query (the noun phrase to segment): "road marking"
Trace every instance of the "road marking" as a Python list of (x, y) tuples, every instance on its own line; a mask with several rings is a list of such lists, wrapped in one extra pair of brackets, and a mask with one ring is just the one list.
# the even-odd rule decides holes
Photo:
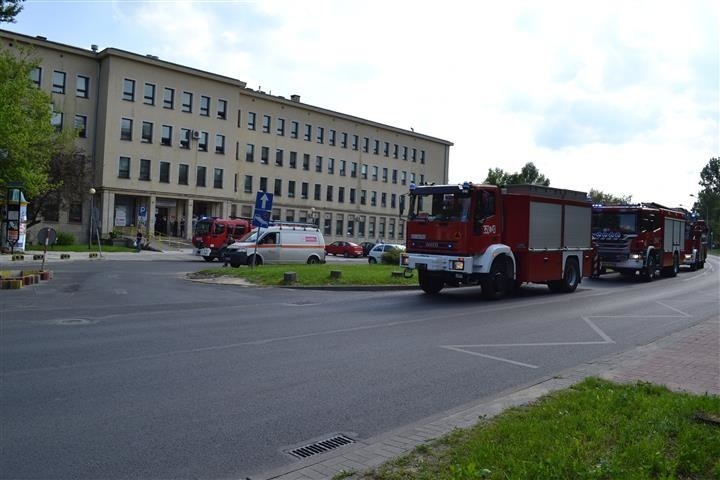
[(539, 368), (538, 366), (524, 363), (500, 357), (483, 354), (477, 352), (469, 351), (453, 346), (440, 346), (443, 348), (473, 355), (481, 357), (508, 363), (516, 365), (534, 369)]

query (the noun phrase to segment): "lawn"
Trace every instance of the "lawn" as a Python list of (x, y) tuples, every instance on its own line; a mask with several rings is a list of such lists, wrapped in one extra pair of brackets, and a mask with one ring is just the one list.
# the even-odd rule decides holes
[[(226, 267), (211, 268), (202, 270), (197, 274), (209, 276), (230, 276), (242, 278), (254, 284), (270, 286), (287, 285), (284, 281), (286, 272), (295, 272), (297, 281), (292, 285), (297, 286), (338, 286), (365, 285), (372, 286), (397, 285), (418, 286), (417, 273), (413, 272), (410, 279), (392, 272), (403, 272), (402, 268), (396, 265), (368, 264), (327, 264), (303, 265), (264, 265), (253, 268), (244, 265), (238, 268)], [(334, 278), (331, 272), (339, 272), (339, 278)]]
[[(58, 245), (47, 246), (47, 251), (66, 252), (98, 252), (98, 245), (94, 242), (91, 249), (87, 244)], [(129, 252), (136, 251), (135, 249), (123, 246), (104, 245), (100, 246), (103, 252)], [(25, 251), (42, 252), (44, 248), (42, 245), (25, 245)]]
[(720, 396), (674, 393), (665, 388), (645, 383), (622, 385), (591, 378), (566, 390), (548, 395), (528, 406), (511, 409), (490, 420), (483, 419), (472, 429), (456, 431), (430, 444), (418, 447), (410, 454), (385, 464), (371, 472), (364, 473), (344, 472), (333, 477), (363, 480), (396, 480), (407, 479), (430, 480), (511, 479), (671, 479), (720, 479), (720, 425), (712, 422), (713, 418), (720, 421)]

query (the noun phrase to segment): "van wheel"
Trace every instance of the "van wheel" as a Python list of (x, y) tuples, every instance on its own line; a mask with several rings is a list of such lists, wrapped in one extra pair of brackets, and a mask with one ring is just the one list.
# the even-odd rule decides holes
[(308, 257), (307, 264), (319, 264), (320, 262), (319, 258), (314, 256), (313, 256), (309, 258)]
[(247, 265), (252, 267), (253, 263), (253, 258), (255, 259), (254, 262), (255, 266), (259, 266), (263, 264), (263, 261), (261, 257), (257, 255), (251, 255), (247, 260)]

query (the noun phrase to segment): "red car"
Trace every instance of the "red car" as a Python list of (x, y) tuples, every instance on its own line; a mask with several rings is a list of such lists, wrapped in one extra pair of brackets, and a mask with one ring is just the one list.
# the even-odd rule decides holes
[(335, 241), (325, 246), (325, 250), (326, 254), (338, 255), (342, 255), (345, 257), (359, 257), (363, 255), (363, 248), (359, 245), (355, 243), (351, 242), (341, 241)]

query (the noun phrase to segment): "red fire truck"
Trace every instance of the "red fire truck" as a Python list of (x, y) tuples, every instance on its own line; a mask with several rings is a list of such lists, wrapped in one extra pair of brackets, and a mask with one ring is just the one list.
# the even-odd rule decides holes
[(195, 248), (195, 254), (202, 256), (204, 260), (210, 262), (216, 259), (222, 259), (225, 248), (231, 243), (238, 240), (247, 233), (252, 230), (251, 220), (247, 218), (237, 217), (226, 218), (210, 217), (202, 217), (197, 220), (193, 232), (192, 243)]
[(708, 234), (709, 230), (705, 220), (698, 218), (696, 214), (684, 210), (686, 219), (685, 250), (681, 264), (689, 266), (691, 271), (703, 268), (707, 257), (708, 241)]
[(673, 277), (677, 275), (680, 263), (684, 259), (685, 241), (685, 215), (680, 211), (664, 207), (655, 203), (633, 205), (593, 205), (593, 239), (597, 246), (601, 273), (611, 270), (627, 275), (636, 275), (647, 281), (653, 281), (659, 268), (663, 276)]
[(444, 286), (481, 285), (483, 297), (490, 299), (500, 298), (510, 290), (528, 282), (547, 284), (553, 292), (573, 292), (584, 276), (590, 276), (592, 267), (591, 220), (591, 205), (585, 193), (534, 185), (510, 185), (503, 187), (465, 183), (461, 185), (410, 185), (409, 208), (407, 220), (406, 251), (401, 258), (401, 264), (409, 269), (417, 269), (420, 287), (428, 294), (437, 294)]

